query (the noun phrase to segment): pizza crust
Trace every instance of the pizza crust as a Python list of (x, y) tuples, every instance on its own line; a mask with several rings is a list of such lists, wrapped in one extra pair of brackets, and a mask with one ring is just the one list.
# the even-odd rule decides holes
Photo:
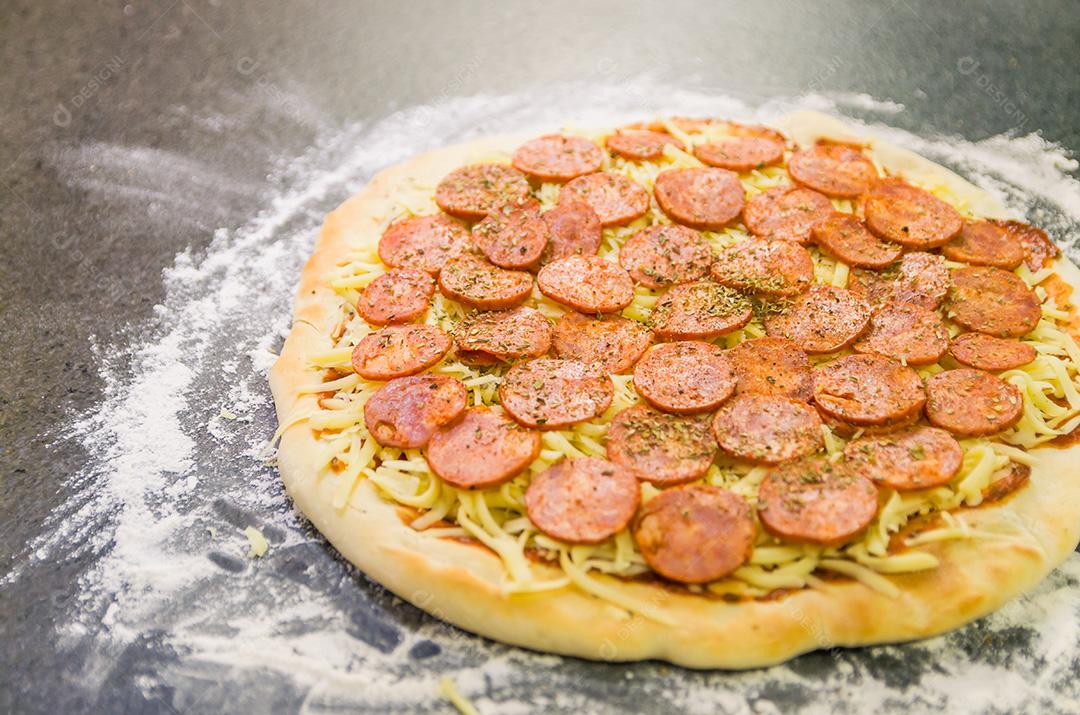
[[(919, 548), (940, 558), (938, 569), (889, 577), (902, 593), (894, 600), (852, 580), (833, 580), (772, 599), (734, 601), (594, 574), (589, 576), (653, 609), (660, 620), (637, 615), (571, 586), (533, 594), (504, 595), (499, 588), (505, 573), (501, 561), (484, 547), (425, 535), (407, 526), (398, 506), (381, 498), (370, 480), (360, 480), (343, 510), (332, 507), (335, 480), (317, 475), (327, 449), (303, 422), (285, 429), (277, 457), (286, 488), (298, 507), (346, 558), (397, 595), (441, 619), (490, 638), (536, 650), (600, 660), (661, 659), (692, 668), (742, 669), (774, 664), (814, 649), (904, 641), (945, 632), (986, 614), (1035, 585), (1076, 548), (1080, 532), (1080, 446), (1035, 448), (1030, 485), (1005, 501), (964, 512), (969, 525), (980, 530), (1017, 534), (1011, 539), (973, 539), (931, 543)], [(398, 189), (414, 179), (433, 184), (457, 166), (509, 152), (528, 137), (499, 136), (434, 151), (380, 172), (366, 187), (327, 217), (314, 253), (303, 272), (296, 300), (294, 325), (269, 376), (280, 422), (316, 407), (316, 396), (298, 390), (321, 381), (321, 371), (309, 367), (309, 355), (332, 348), (328, 335), (339, 318), (341, 299), (325, 282), (350, 249), (378, 240)], [(940, 166), (903, 149), (857, 135), (840, 120), (810, 111), (787, 115), (778, 125), (802, 146), (822, 137), (869, 144), (885, 168), (912, 178), (942, 182), (984, 216), (1005, 217), (1008, 213), (993, 197)], [(1069, 287), (1080, 288), (1080, 270), (1061, 257), (1054, 267)], [(534, 564), (538, 578), (557, 578), (559, 570)]]

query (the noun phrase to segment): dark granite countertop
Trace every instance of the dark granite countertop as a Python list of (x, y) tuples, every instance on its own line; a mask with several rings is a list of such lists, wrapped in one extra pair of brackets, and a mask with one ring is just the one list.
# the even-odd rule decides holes
[[(941, 653), (960, 653), (989, 679), (1011, 673), (1024, 682), (1053, 669), (1040, 701), (972, 701), (975, 710), (1076, 708), (1078, 644), (1042, 654), (1034, 630), (1007, 620), (973, 624), (938, 647), (896, 647), (804, 656), (780, 672), (737, 675), (691, 673), (656, 664), (614, 666), (531, 656), (463, 635), (395, 599), (348, 567), (292, 513), (280, 492), (261, 502), (231, 499), (232, 479), (274, 480), (274, 471), (242, 453), (241, 441), (192, 436), (197, 485), (183, 498), (213, 505), (199, 523), (210, 533), (260, 524), (273, 546), (257, 569), (245, 562), (239, 547), (190, 546), (234, 581), (210, 584), (179, 607), (203, 614), (207, 633), (227, 630), (256, 605), (219, 594), (220, 589), (324, 602), (348, 616), (341, 630), (371, 652), (357, 657), (355, 669), (381, 686), (355, 684), (351, 700), (310, 685), (203, 658), (194, 665), (170, 636), (178, 616), (123, 639), (123, 648), (101, 645), (119, 628), (108, 597), (86, 581), (99, 561), (124, 544), (101, 497), (110, 452), (86, 435), (102, 426), (86, 421), (145, 360), (134, 348), (168, 332), (193, 298), (170, 293), (162, 270), (177, 271), (176, 254), (187, 250), (195, 263), (238, 234), (280, 196), (293, 196), (305, 179), (304, 161), (332, 163), (351, 135), (375, 143), (363, 129), (404, 108), (470, 95), (498, 96), (575, 82), (632, 83), (636, 76), (755, 102), (803, 93), (862, 93), (904, 105), (887, 122), (917, 134), (954, 135), (971, 140), (1033, 132), (1068, 149), (1080, 150), (1080, 85), (1076, 81), (1080, 12), (1068, 2), (952, 4), (930, 2), (712, 3), (365, 3), (302, 1), (278, 4), (207, 1), (41, 3), (11, 0), (0, 18), (0, 344), (7, 367), (0, 375), (0, 706), (3, 712), (226, 712), (443, 709), (428, 675), (463, 673), (461, 682), (485, 710), (694, 710), (695, 700), (671, 694), (720, 693), (709, 709), (771, 711), (799, 706), (853, 713), (864, 702), (910, 711), (940, 707)], [(310, 237), (321, 215), (345, 197), (369, 166), (329, 184), (279, 230)], [(1030, 608), (1066, 608), (1077, 621), (1076, 564), (1054, 577)], [(303, 250), (283, 254), (280, 275), (265, 283), (268, 313), (285, 309)], [(189, 393), (206, 397), (207, 414), (183, 414), (183, 425), (213, 423), (224, 387), (196, 372)], [(256, 399), (244, 427), (253, 439), (273, 431), (272, 413)], [(236, 328), (244, 339), (278, 331), (288, 312)], [(174, 285), (222, 290), (209, 276), (184, 283), (174, 275)], [(266, 256), (270, 243), (252, 243), (251, 260)], [(232, 369), (255, 370), (254, 357)]]

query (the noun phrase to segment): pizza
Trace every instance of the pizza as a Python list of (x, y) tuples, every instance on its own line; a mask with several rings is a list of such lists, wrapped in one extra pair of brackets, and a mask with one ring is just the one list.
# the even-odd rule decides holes
[(270, 376), (279, 418), (277, 463), (293, 502), (342, 554), (372, 578), (425, 611), (477, 634), (537, 650), (603, 660), (662, 659), (693, 668), (745, 668), (777, 663), (809, 650), (910, 640), (940, 633), (984, 615), (1032, 586), (1071, 553), (1080, 538), (1080, 354), (1074, 293), (1080, 274), (1040, 229), (1013, 219), (995, 199), (941, 166), (816, 113), (799, 112), (770, 128), (717, 119), (669, 118), (622, 127), (537, 136), (497, 136), (436, 150), (385, 170), (327, 218), (297, 292), (293, 326)]

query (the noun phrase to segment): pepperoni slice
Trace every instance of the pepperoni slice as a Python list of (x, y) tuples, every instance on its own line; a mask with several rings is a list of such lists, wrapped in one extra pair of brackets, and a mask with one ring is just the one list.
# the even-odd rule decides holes
[(465, 322), (457, 338), (459, 349), (473, 354), (480, 353), (500, 360), (507, 361), (538, 357), (548, 352), (552, 341), (552, 328), (550, 322), (536, 309), (525, 307), (519, 307), (512, 310), (485, 313)]
[(821, 354), (835, 352), (849, 345), (862, 335), (869, 323), (871, 308), (863, 301), (847, 290), (826, 285), (815, 285), (806, 293), (798, 297), (786, 311), (766, 319), (765, 326), (767, 334), (774, 337), (782, 337), (792, 341), (808, 354)]
[(942, 255), (951, 260), (981, 266), (991, 266), (1011, 270), (1017, 268), (1024, 260), (1025, 256), (1023, 246), (1014, 236), (990, 221), (965, 221), (958, 235), (942, 247)]
[(904, 255), (899, 264), (879, 273), (860, 269), (853, 270), (849, 277), (848, 288), (859, 297), (873, 305), (889, 302), (907, 303), (934, 310), (943, 303), (951, 282), (950, 270), (945, 266), (943, 257), (923, 252), (912, 252)]
[(880, 425), (898, 422), (921, 410), (926, 400), (922, 382), (915, 371), (879, 354), (845, 356), (817, 369), (815, 377), (815, 402), (821, 411), (839, 420), (856, 425)]
[(991, 372), (998, 372), (1018, 368), (1031, 363), (1037, 356), (1037, 351), (1029, 344), (1013, 340), (1008, 340), (978, 333), (965, 333), (954, 339), (949, 348), (949, 353), (961, 364), (978, 369)]
[(603, 227), (627, 224), (642, 216), (648, 211), (650, 202), (648, 192), (640, 185), (623, 175), (606, 172), (601, 172), (580, 177), (566, 184), (560, 191), (559, 204), (581, 202), (589, 206), (596, 214)]
[(681, 150), (685, 150), (685, 145), (679, 140), (667, 133), (647, 130), (622, 130), (606, 138), (606, 146), (613, 152), (626, 159), (634, 161), (648, 161), (657, 159), (663, 156), (664, 146), (671, 144)]
[(1034, 330), (1042, 316), (1041, 305), (1035, 293), (1014, 273), (1000, 269), (987, 267), (975, 267), (955, 270), (952, 274), (953, 287), (951, 292), (948, 316), (964, 328), (1002, 338), (1013, 338), (1022, 336)]
[(813, 398), (814, 376), (808, 356), (792, 342), (783, 338), (764, 337), (745, 341), (728, 350), (726, 354), (734, 366), (737, 377), (736, 393), (757, 393), (783, 396), (807, 402)]
[(668, 291), (658, 302), (651, 315), (652, 325), (657, 337), (664, 340), (685, 340), (699, 338), (711, 338), (726, 334), (745, 326), (753, 316), (751, 302), (736, 290), (708, 281), (677, 285)]
[(373, 438), (382, 446), (409, 449), (424, 447), (438, 428), (455, 420), (464, 412), (467, 404), (467, 390), (459, 380), (445, 375), (426, 374), (399, 378), (389, 381), (371, 396), (364, 405), (364, 417), (366, 428)]
[(948, 432), (932, 427), (919, 427), (884, 436), (866, 437), (849, 442), (844, 451), (845, 459), (854, 470), (879, 485), (900, 491), (926, 489), (947, 484), (960, 470), (964, 454), (959, 444)]
[(594, 458), (565, 459), (533, 477), (525, 493), (525, 506), (530, 521), (543, 533), (555, 539), (569, 543), (594, 544), (602, 542), (628, 526), (640, 503), (640, 488), (638, 482), (628, 470), (605, 460)]
[(907, 248), (923, 250), (944, 245), (960, 232), (963, 222), (959, 213), (951, 206), (927, 191), (899, 181), (885, 181), (876, 186), (865, 199), (864, 210), (867, 225), (871, 232), (885, 240), (897, 243)]
[(476, 245), (493, 264), (507, 269), (528, 269), (537, 265), (549, 239), (548, 223), (540, 216), (540, 203), (530, 198), (502, 206), (491, 212), (473, 228), (472, 236)]
[(469, 232), (459, 223), (445, 215), (417, 216), (400, 220), (390, 225), (379, 239), (378, 254), (383, 263), (391, 267), (420, 269), (433, 275), (438, 273), (448, 259), (468, 252), (471, 246)]
[(682, 414), (691, 414), (714, 410), (734, 392), (736, 377), (733, 366), (720, 347), (710, 343), (695, 341), (685, 341), (658, 345), (645, 354), (635, 367), (633, 375), (634, 386), (641, 397), (658, 410)]
[(619, 252), (619, 264), (630, 273), (633, 280), (651, 289), (659, 289), (670, 285), (694, 281), (704, 277), (712, 261), (712, 253), (708, 241), (698, 232), (693, 229), (678, 225), (657, 224), (641, 230), (626, 240)]
[(532, 275), (527, 272), (502, 269), (479, 257), (466, 255), (448, 261), (438, 278), (439, 288), (446, 297), (481, 310), (501, 310), (520, 304), (532, 293), (533, 281)]
[(926, 415), (931, 424), (963, 436), (983, 436), (997, 433), (1014, 425), (1020, 420), (1023, 412), (1023, 399), (1019, 388), (989, 373), (973, 369), (964, 368), (942, 372), (933, 376), (926, 383)]
[(811, 236), (814, 242), (830, 254), (850, 266), (874, 269), (884, 268), (902, 257), (902, 249), (899, 245), (882, 241), (869, 232), (861, 221), (852, 214), (835, 212), (813, 226)]
[(905, 303), (886, 303), (876, 309), (871, 316), (870, 327), (861, 339), (854, 343), (853, 348), (858, 353), (875, 353), (892, 358), (908, 365), (925, 365), (937, 362), (948, 349), (949, 339), (948, 332), (936, 311)]
[(828, 546), (840, 546), (866, 529), (878, 513), (878, 493), (873, 483), (843, 462), (833, 463), (821, 456), (811, 456), (772, 468), (761, 481), (758, 494), (758, 515), (765, 529), (779, 538)]
[(851, 438), (855, 436), (869, 436), (889, 434), (915, 425), (919, 420), (921, 413), (915, 412), (896, 420), (877, 425), (857, 425), (842, 421), (822, 412), (821, 415), (823, 424), (829, 427), (832, 432), (845, 438)]
[(709, 485), (690, 485), (664, 491), (644, 504), (634, 525), (633, 536), (644, 559), (655, 572), (670, 580), (685, 583), (707, 583), (729, 575), (749, 559), (756, 536), (756, 529), (750, 508), (744, 499), (727, 490)]
[(810, 148), (799, 150), (793, 153), (788, 162), (788, 173), (795, 182), (826, 195), (842, 198), (853, 198), (868, 191), (878, 177), (876, 167), (859, 149), (842, 144), (820, 143)]
[(521, 427), (506, 417), (482, 405), (466, 409), (460, 421), (442, 427), (431, 437), (426, 454), (427, 461), (433, 472), (449, 485), (464, 489), (481, 489), (496, 486), (511, 479), (525, 469), (539, 456), (541, 441), (539, 434)]
[(654, 194), (660, 207), (672, 220), (700, 230), (719, 230), (737, 219), (745, 204), (744, 190), (737, 174), (728, 170), (712, 168), (667, 169), (656, 176), (654, 184)]
[(710, 429), (709, 415), (680, 416), (656, 411), (646, 405), (636, 405), (621, 411), (611, 422), (607, 435), (607, 457), (630, 471), (639, 479), (661, 486), (680, 484), (696, 480), (704, 476), (716, 455), (716, 444)]
[(447, 213), (468, 220), (478, 220), (497, 208), (525, 198), (529, 195), (530, 189), (526, 176), (513, 167), (505, 164), (484, 163), (465, 166), (455, 170), (442, 179), (436, 188), (435, 201), (440, 208)]
[(394, 269), (378, 277), (363, 290), (357, 304), (357, 311), (364, 320), (373, 325), (384, 325), (392, 323), (406, 323), (422, 316), (427, 310), (431, 299), (435, 291), (435, 281), (428, 273), (414, 269)]
[(773, 240), (791, 241), (802, 244), (808, 243), (813, 226), (833, 213), (834, 209), (830, 200), (825, 196), (809, 189), (790, 186), (778, 186), (766, 190), (749, 199), (743, 211), (743, 222), (751, 233)]
[(600, 365), (607, 373), (624, 373), (636, 363), (652, 343), (653, 333), (640, 323), (620, 316), (608, 316), (600, 319), (585, 316), (576, 312), (569, 312), (561, 317), (555, 326), (553, 343), (556, 351), (561, 358)]
[(539, 180), (563, 183), (582, 175), (598, 171), (603, 161), (603, 152), (594, 143), (584, 138), (558, 135), (547, 135), (522, 144), (514, 153), (511, 163), (519, 170)]
[(775, 464), (812, 454), (824, 445), (821, 420), (814, 408), (804, 402), (777, 395), (754, 393), (742, 393), (727, 401), (717, 412), (713, 421), (713, 431), (720, 448), (731, 457), (756, 463)]
[(1021, 244), (1024, 254), (1024, 260), (1029, 269), (1034, 272), (1046, 267), (1059, 255), (1059, 250), (1043, 230), (1025, 223), (1013, 220), (991, 220), (991, 222), (1003, 230)]
[(633, 283), (626, 271), (613, 263), (596, 256), (573, 255), (551, 262), (542, 268), (537, 277), (537, 284), (541, 293), (555, 301), (585, 313), (610, 313), (620, 311), (631, 303), (634, 297)]
[(591, 207), (581, 202), (568, 201), (549, 210), (542, 215), (548, 229), (548, 241), (541, 256), (540, 263), (545, 264), (572, 255), (595, 255), (601, 244), (602, 231), (599, 219)]
[(745, 127), (741, 135), (722, 138), (716, 141), (697, 145), (694, 149), (695, 156), (704, 163), (715, 167), (740, 172), (745, 172), (779, 162), (783, 159), (786, 143), (782, 136), (775, 132), (762, 127)]
[(1011, 461), (1008, 468), (1008, 473), (1003, 476), (996, 478), (996, 474), (991, 476), (992, 482), (982, 491), (982, 504), (1000, 501), (1028, 483), (1032, 467)]
[(498, 389), (501, 404), (516, 421), (528, 427), (544, 429), (555, 429), (591, 419), (603, 413), (611, 403), (614, 393), (612, 380), (600, 367), (572, 360), (537, 359), (517, 364), (508, 371)]
[(806, 291), (814, 281), (814, 265), (810, 253), (799, 244), (785, 241), (768, 241), (761, 239), (750, 239), (733, 245), (722, 250), (711, 267), (711, 277), (720, 284), (753, 294), (777, 297), (791, 297)]
[(385, 327), (364, 337), (354, 348), (351, 359), (354, 370), (360, 377), (371, 380), (388, 380), (418, 373), (438, 363), (450, 349), (452, 342), (451, 337), (435, 326), (423, 325), (400, 325)]

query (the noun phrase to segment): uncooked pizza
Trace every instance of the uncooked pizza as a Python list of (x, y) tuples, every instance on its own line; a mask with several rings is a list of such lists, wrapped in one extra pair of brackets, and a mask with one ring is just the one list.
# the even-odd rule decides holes
[(776, 663), (808, 650), (915, 639), (958, 627), (1033, 586), (1075, 548), (1080, 534), (1080, 352), (1073, 295), (1080, 275), (1040, 229), (1012, 218), (994, 198), (938, 165), (818, 114), (797, 112), (768, 127), (717, 119), (668, 118), (629, 126), (534, 136), (499, 136), (437, 150), (385, 170), (328, 217), (300, 283), (293, 327), (270, 377), (280, 421), (279, 470), (296, 505), (340, 552), (375, 580), (424, 610), (478, 634), (542, 651), (606, 660), (662, 659), (692, 667), (744, 668)]

